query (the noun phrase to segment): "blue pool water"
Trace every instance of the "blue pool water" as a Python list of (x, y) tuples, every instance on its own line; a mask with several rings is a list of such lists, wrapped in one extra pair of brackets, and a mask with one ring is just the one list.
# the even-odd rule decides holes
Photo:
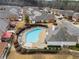
[(38, 27), (35, 28), (27, 32), (26, 33), (26, 42), (29, 43), (36, 43), (39, 39), (40, 32), (42, 32), (42, 28)]

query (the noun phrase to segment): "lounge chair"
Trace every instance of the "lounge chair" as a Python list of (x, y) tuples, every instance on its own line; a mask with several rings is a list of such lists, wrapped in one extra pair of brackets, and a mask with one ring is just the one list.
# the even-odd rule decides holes
[(25, 45), (27, 49), (31, 48), (32, 47), (32, 43), (26, 43), (26, 45)]

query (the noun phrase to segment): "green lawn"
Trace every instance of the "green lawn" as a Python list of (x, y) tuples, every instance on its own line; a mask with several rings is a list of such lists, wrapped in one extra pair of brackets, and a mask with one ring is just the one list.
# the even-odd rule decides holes
[(76, 44), (76, 46), (69, 46), (69, 49), (75, 50), (79, 51), (79, 44)]

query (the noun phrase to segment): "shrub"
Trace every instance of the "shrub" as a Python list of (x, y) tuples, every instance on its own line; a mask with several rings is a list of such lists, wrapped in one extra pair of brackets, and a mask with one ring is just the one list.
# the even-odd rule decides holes
[(25, 54), (26, 52), (26, 48), (22, 48), (21, 51), (22, 54)]
[(25, 16), (24, 19), (28, 24), (29, 22), (29, 16)]
[(76, 44), (76, 47), (79, 48), (79, 44)]

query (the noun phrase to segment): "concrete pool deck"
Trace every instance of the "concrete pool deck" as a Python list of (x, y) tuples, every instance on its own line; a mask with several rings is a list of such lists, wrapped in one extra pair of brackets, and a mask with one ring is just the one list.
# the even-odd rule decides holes
[(43, 42), (44, 42), (46, 35), (46, 29), (43, 29), (43, 30), (40, 34), (39, 38), (38, 43)]
[[(37, 48), (37, 47), (40, 43), (44, 42), (45, 37), (46, 33), (46, 29), (42, 29), (44, 30), (40, 33), (39, 39), (37, 43), (32, 43), (31, 47), (33, 48)], [(25, 30), (22, 34), (23, 34), (22, 39), (22, 43), (23, 41), (22, 47), (26, 48), (26, 44), (27, 44), (25, 39), (26, 31), (27, 31), (29, 30)]]

